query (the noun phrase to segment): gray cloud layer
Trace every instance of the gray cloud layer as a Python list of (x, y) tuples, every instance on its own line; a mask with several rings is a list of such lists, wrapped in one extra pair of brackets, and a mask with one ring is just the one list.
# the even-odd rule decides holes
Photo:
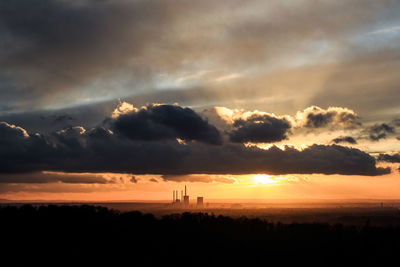
[(287, 138), (287, 134), (290, 130), (291, 126), (289, 122), (285, 119), (278, 118), (268, 115), (264, 115), (255, 114), (250, 117), (245, 119), (239, 119), (234, 121), (233, 125), (234, 129), (229, 134), (230, 140), (233, 142), (237, 142), (241, 143), (248, 142), (263, 142), (267, 143), (276, 142), (283, 140)]
[(335, 144), (343, 143), (356, 144), (357, 144), (357, 142), (353, 137), (349, 136), (345, 136), (343, 137), (339, 137), (332, 140)]
[[(213, 142), (209, 142), (209, 131), (214, 132), (215, 128), (199, 118), (191, 109), (184, 109), (178, 106), (160, 105), (162, 106), (149, 106), (143, 115), (149, 120), (159, 122), (151, 127), (129, 128), (128, 133), (124, 127), (113, 127), (114, 133), (108, 129), (99, 127), (86, 131), (83, 127), (77, 126), (58, 131), (49, 135), (31, 134), (19, 127), (2, 122), (0, 126), (0, 173), (16, 174), (44, 171), (79, 172), (115, 172), (119, 173), (176, 175), (195, 174), (245, 174), (254, 173), (287, 174), (295, 173), (302, 174), (320, 173), (327, 174), (368, 175), (380, 175), (389, 173), (390, 169), (376, 167), (374, 157), (357, 149), (344, 147), (336, 145), (313, 145), (303, 150), (297, 150), (288, 146), (283, 150), (274, 146), (266, 150), (241, 144), (227, 143), (217, 146)], [(172, 127), (173, 133), (188, 140), (186, 144), (167, 138), (159, 138), (157, 127), (164, 128)], [(132, 120), (134, 126), (138, 119), (142, 123), (142, 116), (136, 116), (140, 111), (129, 113), (113, 119), (109, 122), (112, 126), (122, 118)], [(129, 138), (130, 134), (135, 133), (135, 129), (140, 132), (139, 137), (147, 134), (148, 138)], [(179, 121), (182, 128), (175, 128), (171, 126)], [(191, 134), (190, 128), (196, 129), (196, 135)], [(190, 120), (185, 124), (188, 113)], [(132, 124), (121, 124), (128, 127)], [(162, 120), (154, 119), (160, 116)], [(219, 136), (212, 134), (212, 138)]]
[(361, 125), (359, 118), (352, 110), (336, 107), (331, 107), (327, 109), (323, 109), (316, 106), (311, 107), (307, 108), (302, 112), (298, 112), (298, 116), (300, 117), (300, 125), (307, 128), (337, 127), (346, 128), (353, 128)]
[[(397, 1), (379, 1), (367, 0), (339, 1), (245, 1), (199, 1), (125, 0), (103, 1), (88, 0), (74, 1), (50, 0), (15, 0), (0, 2), (0, 111), (22, 110), (65, 103), (72, 104), (83, 99), (99, 99), (130, 95), (142, 89), (152, 87), (164, 75), (178, 76), (210, 68), (223, 69), (226, 73), (243, 72), (261, 67), (268, 69), (284, 64), (292, 58), (315, 51), (326, 44), (330, 46), (349, 47), (348, 39), (380, 20), (385, 21), (398, 11)], [(198, 95), (220, 101), (224, 101), (261, 96), (265, 97), (275, 93), (275, 88), (254, 89), (259, 85), (242, 83), (237, 87), (233, 84), (223, 90), (200, 89), (192, 94), (194, 99)], [(340, 87), (336, 81), (326, 86), (315, 98), (313, 103), (320, 104), (326, 100), (326, 94), (332, 94), (332, 99), (338, 99), (337, 106), (353, 98), (337, 94)], [(377, 57), (385, 62), (389, 56), (396, 67), (398, 60), (390, 54)], [(343, 68), (339, 68), (338, 80), (343, 80)], [(394, 77), (388, 77), (388, 85), (395, 84)], [(292, 92), (298, 88), (289, 88), (284, 90)], [(330, 91), (328, 86), (336, 89)]]
[(79, 174), (67, 173), (69, 174), (61, 173), (42, 173), (39, 172), (35, 173), (29, 173), (3, 174), (5, 173), (0, 174), (0, 183), (26, 183), (28, 184), (33, 183), (37, 183), (41, 184), (46, 183), (55, 183), (57, 182), (73, 184), (101, 184), (114, 183), (115, 181), (106, 179), (100, 175), (96, 174)]
[(399, 153), (397, 154), (392, 154), (394, 155), (386, 154), (379, 154), (378, 159), (380, 161), (382, 161), (394, 163), (400, 163), (400, 155)]
[(173, 105), (150, 105), (137, 111), (121, 115), (112, 122), (112, 129), (130, 139), (135, 140), (153, 141), (160, 140), (174, 140), (178, 138), (189, 141), (194, 140), (211, 144), (221, 144), (222, 140), (219, 132), (215, 126), (211, 125), (191, 109)]
[(369, 139), (373, 141), (378, 141), (387, 137), (389, 133), (390, 134), (394, 134), (395, 133), (395, 129), (394, 127), (390, 125), (385, 123), (380, 123), (382, 124), (376, 124), (372, 126), (367, 129), (366, 130)]

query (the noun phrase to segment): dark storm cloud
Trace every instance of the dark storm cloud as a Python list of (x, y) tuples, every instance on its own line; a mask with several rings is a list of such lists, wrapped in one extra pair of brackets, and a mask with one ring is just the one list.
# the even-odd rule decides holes
[(119, 173), (176, 175), (193, 174), (245, 174), (254, 173), (287, 174), (295, 173), (302, 174), (320, 173), (325, 174), (370, 175), (388, 174), (391, 170), (376, 167), (374, 158), (358, 149), (342, 147), (337, 145), (326, 146), (322, 145), (313, 145), (303, 150), (297, 150), (287, 146), (284, 151), (274, 146), (267, 150), (232, 143), (218, 146), (195, 142), (184, 144), (174, 141), (155, 141), (151, 142), (135, 141), (121, 137), (106, 129), (100, 128), (87, 131), (80, 127), (74, 127), (54, 134), (48, 137), (36, 135), (27, 135), (22, 129), (3, 123), (1, 127), (0, 173), (24, 173), (44, 171), (79, 172), (115, 172)]
[[(101, 124), (105, 117), (109, 116), (115, 108), (118, 103), (117, 99), (112, 101), (102, 102), (93, 104), (89, 104), (60, 109), (46, 110), (40, 110), (15, 113), (0, 114), (0, 121), (5, 121), (11, 124), (18, 125), (30, 132), (36, 133), (36, 132), (48, 134), (52, 132), (76, 125), (80, 125), (89, 129)], [(137, 105), (145, 105), (144, 100)]]
[(340, 143), (344, 143), (357, 144), (356, 138), (355, 140), (353, 137), (349, 136), (345, 136), (343, 137), (339, 137), (332, 140), (333, 142), (337, 144)]
[(47, 173), (37, 172), (35, 173), (24, 173), (4, 174), (0, 174), (0, 183), (24, 183), (28, 184), (43, 183), (54, 183), (61, 182), (59, 183), (80, 184), (103, 184), (112, 183), (112, 181), (106, 179), (100, 175), (96, 174), (84, 174), (62, 173), (57, 173), (53, 172)]
[(351, 110), (345, 108), (335, 107), (330, 107), (327, 109), (323, 109), (317, 106), (313, 106), (306, 109), (303, 112), (299, 112), (297, 116), (301, 118), (299, 122), (301, 126), (309, 128), (335, 127), (352, 128), (361, 125), (358, 116)]
[(68, 123), (74, 120), (71, 116), (67, 114), (63, 114), (63, 115), (54, 116), (54, 123), (63, 123), (67, 122)]
[(379, 161), (389, 162), (394, 163), (400, 163), (400, 154), (392, 154), (394, 155), (386, 154), (379, 154), (378, 158), (376, 159)]
[(22, 128), (2, 122), (0, 122), (0, 149), (1, 173), (7, 173), (22, 172), (36, 170), (43, 170), (44, 165), (51, 164), (52, 160), (54, 149), (48, 141), (46, 137), (38, 134), (30, 135)]
[[(377, 175), (389, 173), (390, 169), (377, 168), (375, 165), (375, 159), (369, 155), (357, 149), (343, 147), (335, 145), (328, 146), (322, 145), (313, 145), (301, 151), (288, 147), (284, 150), (278, 148), (274, 146), (267, 150), (260, 149), (256, 147), (246, 147), (242, 145), (225, 145), (223, 151), (214, 151), (214, 148), (206, 152), (202, 149), (191, 155), (194, 159), (189, 162), (183, 161), (187, 168), (191, 165), (204, 165), (204, 160), (211, 157), (206, 155), (213, 155), (212, 160), (206, 161), (208, 163), (206, 173), (239, 174), (258, 173), (281, 174), (297, 173), (302, 174), (318, 173), (329, 174), (344, 174)], [(202, 173), (195, 170), (197, 166), (193, 166), (191, 173)]]
[(395, 133), (395, 129), (394, 127), (390, 125), (385, 123), (380, 123), (382, 124), (376, 124), (366, 129), (365, 132), (368, 134), (368, 138), (373, 141), (378, 141), (382, 139), (385, 139), (389, 134), (393, 134)]
[(194, 140), (210, 144), (218, 145), (222, 143), (220, 134), (216, 127), (210, 124), (190, 108), (185, 108), (175, 105), (150, 105), (137, 111), (132, 111), (126, 114), (123, 114), (111, 122), (111, 126), (114, 131), (132, 140), (143, 140), (147, 141), (164, 140), (170, 139), (171, 140), (178, 138), (189, 141)]
[(232, 142), (244, 143), (245, 142), (263, 142), (268, 143), (281, 141), (287, 138), (287, 134), (291, 127), (290, 123), (285, 119), (277, 118), (269, 115), (263, 114), (255, 114), (245, 119), (239, 119), (233, 122), (233, 126), (235, 129), (229, 133), (229, 137)]

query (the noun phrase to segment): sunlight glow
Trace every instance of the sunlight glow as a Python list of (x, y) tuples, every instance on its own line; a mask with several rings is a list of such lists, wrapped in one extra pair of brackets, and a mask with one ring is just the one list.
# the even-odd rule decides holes
[(265, 174), (255, 174), (257, 175), (253, 175), (253, 178), (254, 184), (274, 184), (279, 182), (270, 177), (269, 175)]
[(251, 142), (243, 144), (247, 147), (255, 146), (261, 149), (268, 150), (272, 147), (274, 146), (284, 151), (285, 151), (287, 146), (288, 147), (294, 148), (298, 150), (303, 150), (308, 147), (308, 145), (301, 143), (299, 144), (289, 143), (275, 144), (277, 143), (272, 144), (260, 143), (252, 143)]

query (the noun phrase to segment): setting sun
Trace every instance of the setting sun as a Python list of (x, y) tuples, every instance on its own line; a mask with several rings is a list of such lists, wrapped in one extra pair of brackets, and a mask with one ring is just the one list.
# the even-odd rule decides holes
[(273, 184), (278, 182), (270, 177), (269, 175), (265, 174), (255, 174), (257, 175), (253, 175), (253, 178), (254, 184)]

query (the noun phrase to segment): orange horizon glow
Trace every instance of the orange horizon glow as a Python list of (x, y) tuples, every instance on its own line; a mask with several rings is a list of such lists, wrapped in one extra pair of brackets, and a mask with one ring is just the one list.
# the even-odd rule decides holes
[[(201, 195), (207, 200), (232, 200), (236, 199), (244, 201), (291, 200), (295, 202), (302, 200), (369, 199), (400, 199), (400, 174), (395, 170), (391, 174), (377, 177), (330, 175), (313, 174), (309, 175), (281, 175), (277, 176), (265, 174), (237, 175), (188, 175), (187, 180), (177, 181), (164, 181), (160, 175), (135, 175), (137, 183), (128, 182), (131, 175), (125, 174), (104, 173), (95, 175), (104, 177), (113, 182), (105, 184), (74, 184), (61, 182), (41, 184), (15, 184), (9, 185), (15, 187), (14, 191), (0, 194), (0, 199), (27, 201), (31, 200), (40, 201), (171, 201), (173, 190), (181, 190), (186, 183), (192, 200)], [(208, 182), (189, 182), (192, 177), (199, 179), (209, 179)], [(397, 169), (398, 165), (392, 167)]]

